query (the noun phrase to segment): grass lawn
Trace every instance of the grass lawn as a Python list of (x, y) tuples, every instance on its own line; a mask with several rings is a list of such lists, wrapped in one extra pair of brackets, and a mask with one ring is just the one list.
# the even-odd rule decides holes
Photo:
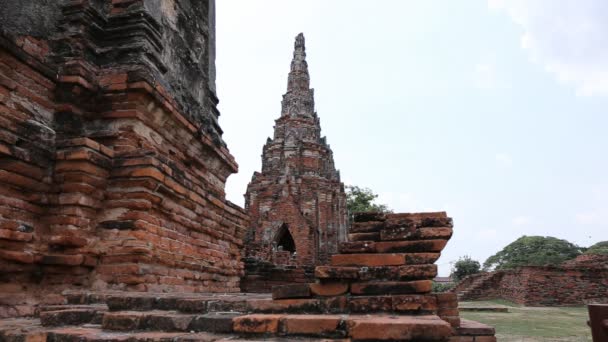
[(508, 307), (509, 313), (477, 312), (460, 312), (461, 317), (481, 322), (495, 327), (497, 340), (506, 342), (523, 341), (530, 342), (561, 341), (565, 342), (592, 341), (590, 330), (586, 323), (588, 318), (587, 307), (524, 307), (505, 301), (484, 301), (482, 302), (461, 302), (459, 307), (472, 307), (476, 306), (487, 307)]

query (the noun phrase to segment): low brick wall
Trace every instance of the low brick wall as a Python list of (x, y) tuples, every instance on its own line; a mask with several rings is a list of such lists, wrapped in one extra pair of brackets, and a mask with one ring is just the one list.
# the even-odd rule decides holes
[(472, 279), (466, 279), (456, 287), (456, 292), (467, 291), (464, 300), (480, 300), (500, 298), (524, 305), (531, 306), (559, 306), (580, 305), (590, 303), (608, 303), (608, 268), (573, 265), (566, 265), (558, 267), (524, 267), (512, 270), (497, 271), (487, 275), (484, 281), (471, 287)]

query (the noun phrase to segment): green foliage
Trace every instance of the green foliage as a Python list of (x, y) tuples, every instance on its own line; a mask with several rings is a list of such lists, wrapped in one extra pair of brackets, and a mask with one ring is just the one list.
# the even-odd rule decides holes
[(483, 265), (485, 270), (496, 269), (506, 269), (524, 266), (558, 265), (565, 261), (575, 258), (583, 252), (582, 248), (565, 240), (559, 239), (553, 237), (531, 236), (522, 236), (494, 255), (488, 258)]
[(452, 276), (456, 282), (460, 281), (466, 276), (478, 273), (481, 271), (481, 266), (479, 262), (473, 259), (469, 256), (465, 255), (465, 256), (459, 258), (457, 262), (454, 265), (452, 269)]
[(585, 254), (599, 254), (608, 255), (608, 241), (604, 241), (596, 243), (587, 249), (586, 248)]
[(348, 185), (350, 186), (346, 186), (347, 206), (349, 217), (351, 219), (354, 212), (368, 212), (372, 211), (381, 212), (390, 212), (387, 205), (374, 203), (378, 196), (371, 189), (367, 188), (363, 188), (356, 186), (352, 186)]
[(455, 285), (454, 283), (440, 283), (433, 281), (432, 286), (432, 292), (439, 293), (446, 292), (452, 289)]

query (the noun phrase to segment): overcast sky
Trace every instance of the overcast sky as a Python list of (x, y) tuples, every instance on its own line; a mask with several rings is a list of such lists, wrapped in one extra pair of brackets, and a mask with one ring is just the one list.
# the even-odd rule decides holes
[(455, 233), (439, 261), (441, 275), (448, 275), (451, 262), (466, 254), (481, 262), (523, 234), (553, 236), (586, 246), (608, 238), (608, 0), (464, 0), (460, 1), (396, 0), (361, 1), (357, 0), (218, 0), (217, 5), (217, 84), (224, 138), (240, 166), (239, 173), (230, 177), (227, 187), (228, 199), (242, 206), (244, 192), (253, 172), (260, 169), (262, 146), (273, 131), (274, 120), (279, 117), (281, 96), (285, 93), (294, 37), (300, 32), (305, 32), (311, 81), (316, 93), (316, 108), (344, 182), (373, 189), (395, 212), (446, 211), (455, 221)]

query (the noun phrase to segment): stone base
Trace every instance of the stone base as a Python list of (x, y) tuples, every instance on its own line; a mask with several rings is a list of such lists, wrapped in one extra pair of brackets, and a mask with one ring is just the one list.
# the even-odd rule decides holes
[(273, 303), (269, 295), (255, 294), (234, 294), (228, 295), (206, 294), (128, 293), (111, 292), (107, 293), (65, 293), (69, 304), (43, 306), (38, 309), (37, 317), (25, 319), (10, 319), (0, 320), (0, 341), (58, 342), (69, 341), (95, 342), (152, 341), (299, 341), (364, 341), (372, 339), (378, 341), (452, 341), (456, 342), (495, 341), (493, 328), (476, 322), (463, 320), (459, 328), (453, 328), (444, 320), (433, 314), (422, 315), (354, 314), (311, 313), (308, 306), (300, 306), (293, 300), (284, 307), (277, 306), (272, 313), (260, 313), (264, 307)]

